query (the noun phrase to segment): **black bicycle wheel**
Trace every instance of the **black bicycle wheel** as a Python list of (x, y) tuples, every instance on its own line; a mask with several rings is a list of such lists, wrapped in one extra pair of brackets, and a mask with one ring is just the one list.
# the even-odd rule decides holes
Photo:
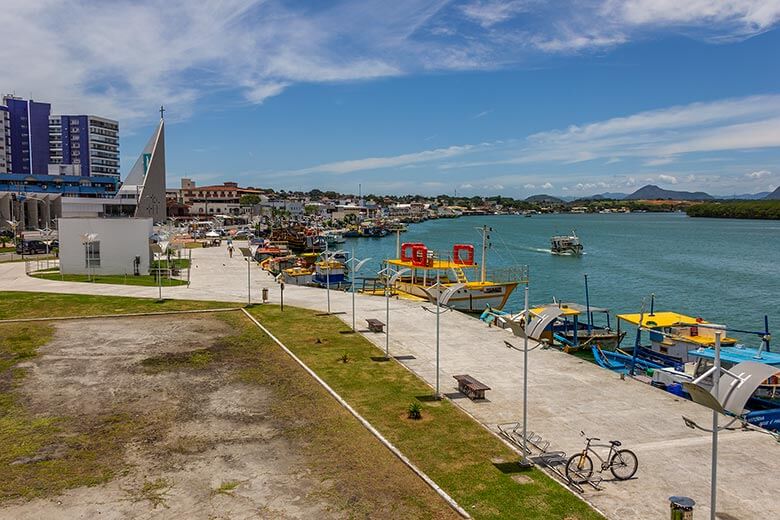
[(629, 450), (618, 450), (613, 456), (610, 462), (610, 470), (617, 480), (627, 480), (634, 476), (638, 468), (638, 460), (635, 454)]
[(565, 471), (567, 479), (576, 484), (586, 483), (593, 473), (593, 463), (591, 458), (586, 454), (579, 453), (574, 455), (568, 460)]

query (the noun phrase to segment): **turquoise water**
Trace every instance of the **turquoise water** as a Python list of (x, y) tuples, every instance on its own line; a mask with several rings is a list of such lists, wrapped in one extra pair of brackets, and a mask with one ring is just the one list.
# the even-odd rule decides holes
[[(401, 234), (401, 242), (424, 242), (428, 247), (449, 254), (454, 243), (472, 243), (479, 261), (480, 235), (476, 228), (485, 224), (493, 228), (488, 267), (528, 264), (530, 271), (530, 297), (532, 304), (549, 302), (554, 298), (585, 303), (583, 274), (588, 274), (591, 305), (611, 308), (615, 312), (639, 312), (644, 298), (649, 311), (651, 293), (655, 293), (655, 309), (675, 311), (744, 329), (763, 330), (763, 315), (769, 314), (770, 330), (780, 331), (780, 222), (770, 221), (718, 219), (692, 219), (681, 213), (634, 214), (565, 214), (522, 216), (483, 216), (436, 220), (410, 225), (408, 232)], [(379, 268), (379, 262), (395, 255), (396, 239), (394, 235), (379, 239), (348, 239), (343, 249), (355, 248), (357, 258), (373, 258), (359, 273), (368, 277)], [(549, 254), (549, 237), (554, 234), (567, 234), (575, 228), (586, 250), (582, 257), (561, 257)], [(506, 309), (513, 311), (522, 308), (523, 293), (518, 288), (512, 296)]]

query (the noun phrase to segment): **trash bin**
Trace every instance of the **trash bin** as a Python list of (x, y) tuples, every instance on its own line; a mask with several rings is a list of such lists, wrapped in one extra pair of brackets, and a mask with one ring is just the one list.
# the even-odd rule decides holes
[(670, 497), (669, 496), (671, 513), (671, 520), (693, 520), (693, 510), (695, 505), (695, 501), (688, 497), (680, 496), (674, 496)]
[(268, 288), (263, 288), (262, 291), (262, 299), (263, 303), (267, 303), (268, 301)]

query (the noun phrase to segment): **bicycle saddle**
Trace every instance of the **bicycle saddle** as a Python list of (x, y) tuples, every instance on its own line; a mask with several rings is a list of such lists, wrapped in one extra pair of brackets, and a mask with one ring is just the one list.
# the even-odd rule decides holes
[(621, 446), (622, 443), (621, 442), (616, 440), (613, 440), (609, 443), (617, 447)]

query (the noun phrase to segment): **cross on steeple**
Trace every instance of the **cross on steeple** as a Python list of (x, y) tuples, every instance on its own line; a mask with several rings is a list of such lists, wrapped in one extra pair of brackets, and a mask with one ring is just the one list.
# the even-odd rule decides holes
[(164, 115), (165, 109), (163, 105), (161, 105), (160, 108), (160, 113), (161, 119), (164, 119)]

